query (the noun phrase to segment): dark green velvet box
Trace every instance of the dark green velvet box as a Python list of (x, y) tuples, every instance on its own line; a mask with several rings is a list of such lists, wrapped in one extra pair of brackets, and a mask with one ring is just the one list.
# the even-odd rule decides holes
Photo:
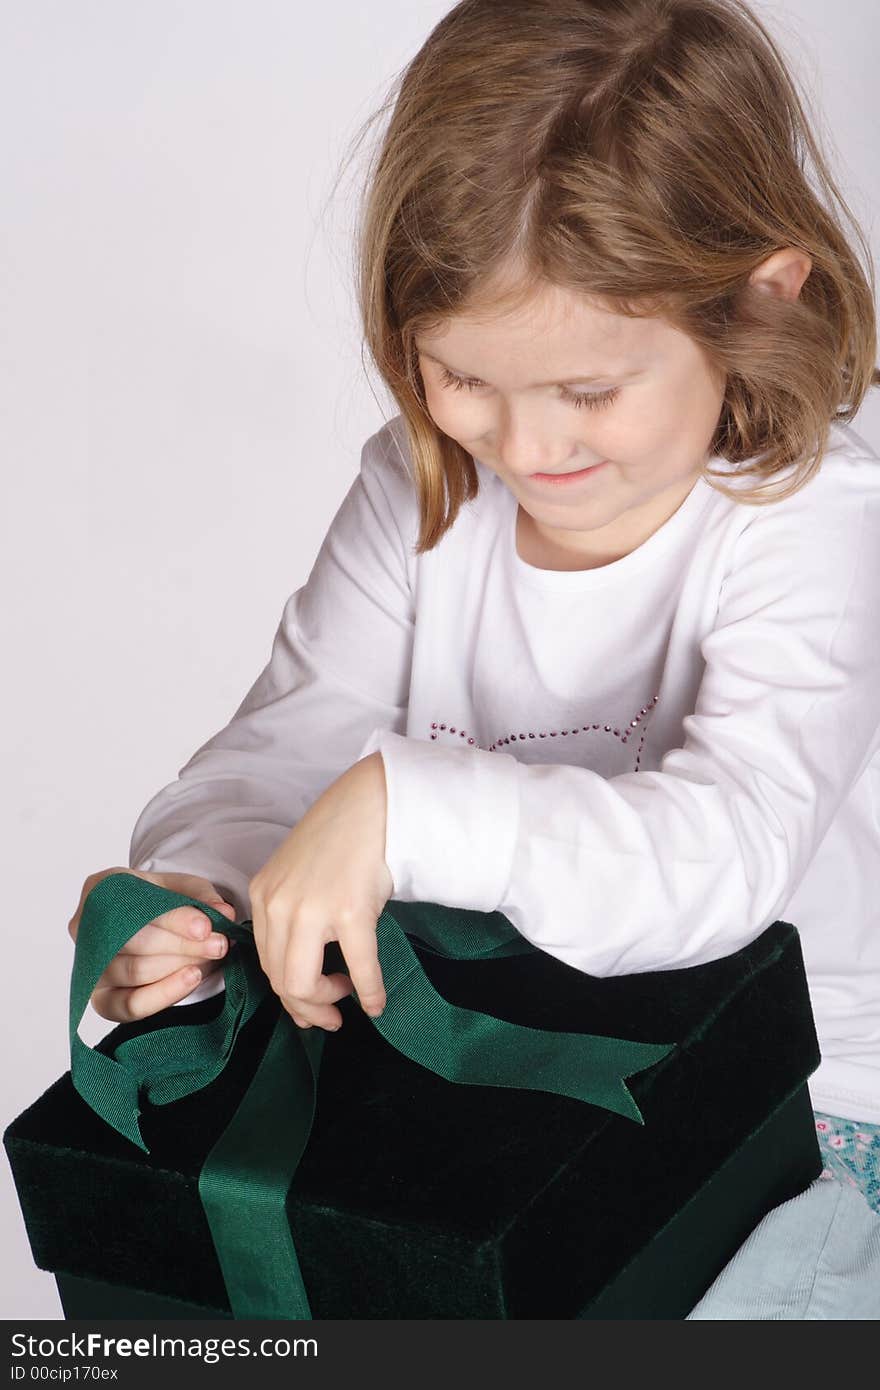
[[(726, 958), (691, 968), (599, 979), (585, 975), (542, 953), (460, 962), (415, 948), (430, 980), (450, 1002), (531, 1027), (679, 1044), (670, 1054), (627, 1082), (644, 1118), (644, 1125), (589, 1103), (544, 1092), (449, 1082), (406, 1058), (387, 1043), (352, 999), (342, 1000), (343, 1028), (325, 1038), (313, 1131), (287, 1197), (287, 1213), (314, 1319), (684, 1318), (767, 1210), (803, 1190), (822, 1171), (806, 1080), (820, 1061), (798, 935), (793, 925), (777, 921), (747, 947)], [(66, 1317), (230, 1317), (229, 1302), (196, 1183), (203, 1160), (235, 1111), (282, 1006), (271, 993), (243, 1029), (230, 1063), (207, 1088), (165, 1106), (145, 1105), (141, 1123), (148, 1155), (106, 1125), (73, 1090), (69, 1071), (10, 1124), (4, 1136), (35, 1263), (55, 1273)], [(108, 1053), (122, 1038), (172, 1022), (203, 1021), (222, 1006), (219, 997), (112, 1030), (97, 1046)], [(325, 969), (343, 968), (335, 944), (326, 948)]]

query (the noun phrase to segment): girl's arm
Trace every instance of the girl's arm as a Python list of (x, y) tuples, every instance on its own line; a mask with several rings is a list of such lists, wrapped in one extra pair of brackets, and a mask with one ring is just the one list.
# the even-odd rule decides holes
[[(360, 471), (332, 522), (306, 584), (286, 601), (268, 662), (227, 725), (205, 742), (180, 770), (177, 779), (159, 791), (141, 812), (130, 839), (129, 868), (196, 873), (214, 883), (235, 907), (238, 921), (251, 916), (248, 884), (283, 839), (324, 790), (359, 759), (366, 736), (374, 727), (405, 728), (414, 621), (409, 581), (410, 548), (417, 532), (418, 510), (414, 487), (394, 446), (393, 421), (368, 439), (362, 452)], [(215, 973), (181, 1002), (194, 1003), (223, 989), (222, 972)]]
[(820, 474), (792, 497), (753, 509), (721, 585), (716, 623), (700, 647), (705, 666), (693, 713), (683, 718), (683, 743), (663, 755), (659, 768), (606, 778), (588, 768), (526, 763), (503, 751), (444, 747), (379, 728), (363, 752), (382, 751), (387, 787), (386, 859), (399, 901), (427, 901), (504, 913), (526, 939), (574, 967), (601, 977), (703, 963), (742, 948), (784, 912), (838, 810), (880, 746), (880, 464), (865, 457)]

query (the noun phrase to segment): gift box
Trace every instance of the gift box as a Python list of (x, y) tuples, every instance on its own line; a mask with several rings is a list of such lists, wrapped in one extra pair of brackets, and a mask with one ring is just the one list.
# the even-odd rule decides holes
[[(806, 1188), (822, 1169), (806, 1081), (820, 1059), (796, 927), (778, 920), (742, 950), (720, 960), (681, 969), (595, 979), (537, 950), (484, 959), (450, 959), (409, 938), (414, 954), (436, 994), (453, 1006), (542, 1032), (666, 1045), (659, 1060), (628, 1076), (633, 1115), (539, 1088), (528, 1075), (502, 1084), (461, 1084), (410, 1058), (389, 1042), (352, 996), (340, 1002), (344, 1026), (336, 1033), (297, 1030), (270, 990), (240, 1028), (227, 1063), (209, 1083), (166, 1104), (141, 1099), (140, 1124), (145, 1150), (115, 1130), (79, 1094), (68, 1071), (9, 1125), (4, 1136), (35, 1264), (54, 1273), (67, 1318), (232, 1318), (228, 1268), (218, 1256), (217, 1229), (208, 1219), (199, 1182), (207, 1158), (237, 1112), (280, 1027), (321, 1036), (321, 1061), (311, 1129), (282, 1205), (313, 1319), (476, 1318), (685, 1318), (763, 1215)], [(170, 1027), (193, 1029), (219, 1017), (222, 995), (111, 1030), (94, 1051), (113, 1058), (122, 1043)], [(325, 971), (346, 968), (334, 942), (325, 949)], [(274, 1101), (280, 1118), (290, 1100), (283, 1082)]]

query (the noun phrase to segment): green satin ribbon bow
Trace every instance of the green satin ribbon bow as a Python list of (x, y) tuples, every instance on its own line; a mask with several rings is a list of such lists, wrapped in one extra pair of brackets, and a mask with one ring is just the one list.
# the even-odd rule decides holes
[[(82, 1099), (117, 1132), (148, 1153), (138, 1122), (142, 1095), (155, 1105), (167, 1104), (207, 1086), (228, 1063), (239, 1031), (272, 988), (259, 963), (251, 920), (236, 924), (199, 900), (122, 872), (106, 876), (87, 894), (80, 918), (71, 980), (69, 1023), (72, 1083)], [(654, 1065), (676, 1047), (577, 1033), (558, 1033), (525, 1027), (450, 1004), (433, 988), (406, 936), (416, 936), (430, 953), (458, 959), (491, 958), (536, 951), (502, 915), (390, 900), (377, 921), (377, 946), (387, 1004), (373, 1025), (402, 1054), (452, 1082), (541, 1090), (576, 1098), (645, 1123), (623, 1079)], [(230, 1123), (205, 1159), (198, 1187), (235, 1319), (308, 1319), (312, 1317), (286, 1213), (286, 1197), (311, 1131), (325, 1032), (319, 1027), (301, 1030), (282, 1008), (253, 1078)], [(241, 949), (225, 957), (225, 1006), (216, 1018), (204, 1024), (171, 1025), (120, 1042), (111, 1055), (93, 1050), (79, 1037), (78, 1028), (100, 975), (129, 939), (156, 916), (182, 905), (197, 907)]]

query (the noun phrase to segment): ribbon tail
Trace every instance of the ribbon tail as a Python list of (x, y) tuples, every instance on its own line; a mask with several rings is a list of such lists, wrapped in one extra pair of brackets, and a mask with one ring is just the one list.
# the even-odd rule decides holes
[(113, 1058), (90, 1048), (76, 1034), (71, 1045), (71, 1078), (74, 1088), (85, 1102), (115, 1131), (145, 1152), (150, 1152), (140, 1129), (140, 1091), (139, 1078)]
[[(647, 1069), (676, 1049), (677, 1044), (644, 1044), (622, 1039), (595, 1038), (588, 1035), (566, 1035), (571, 1036), (583, 1036), (594, 1044), (613, 1043), (616, 1050), (613, 1075), (610, 1071), (606, 1083), (609, 1087), (606, 1098), (601, 1103), (607, 1108), (634, 1120), (641, 1125), (645, 1123), (641, 1112), (624, 1079)], [(624, 1063), (624, 1054), (628, 1055), (629, 1061)]]
[(676, 1044), (645, 1044), (617, 1038), (577, 1033), (557, 1033), (514, 1024), (489, 1015), (455, 1006), (438, 993), (426, 975), (408, 939), (392, 915), (387, 912), (379, 919), (380, 961), (389, 1006), (372, 1023), (388, 1042), (411, 1060), (453, 1083), (544, 1090), (597, 1105), (643, 1124), (643, 1117), (623, 1079), (652, 1065), (672, 1050)]

